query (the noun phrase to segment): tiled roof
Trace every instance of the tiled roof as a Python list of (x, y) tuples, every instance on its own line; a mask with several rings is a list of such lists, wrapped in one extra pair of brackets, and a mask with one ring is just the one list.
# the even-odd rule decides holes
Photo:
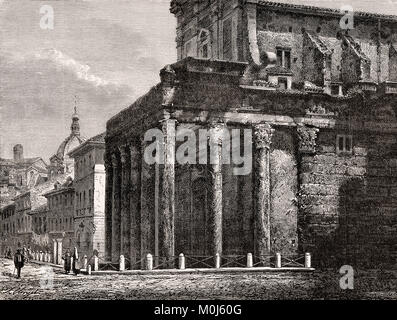
[[(335, 9), (329, 8), (298, 4), (288, 3), (275, 2), (271, 1), (258, 1), (258, 4), (264, 6), (277, 9), (287, 10), (294, 11), (298, 11), (304, 13), (310, 13), (326, 15), (343, 15), (339, 9)], [(355, 17), (387, 20), (397, 22), (397, 16), (393, 15), (388, 15), (376, 13), (365, 12), (359, 11), (354, 12)], [(294, 0), (297, 2), (299, 0)]]
[(73, 157), (76, 154), (86, 146), (90, 144), (90, 143), (97, 144), (105, 144), (105, 141), (106, 131), (95, 136), (90, 138), (72, 150), (68, 153), (68, 155)]
[(49, 192), (53, 190), (54, 188), (54, 184), (57, 183), (63, 184), (68, 181), (69, 175), (70, 174), (62, 174), (64, 175), (59, 175), (54, 177), (48, 181), (44, 183), (38, 185), (27, 192), (24, 193), (18, 196), (18, 198), (24, 196), (28, 194), (30, 195), (31, 207), (31, 211), (35, 210), (41, 206), (47, 204), (47, 200), (44, 196), (44, 194)]
[(87, 140), (86, 143), (89, 142), (96, 142), (105, 143), (105, 140), (106, 132), (102, 132), (104, 133), (101, 133)]

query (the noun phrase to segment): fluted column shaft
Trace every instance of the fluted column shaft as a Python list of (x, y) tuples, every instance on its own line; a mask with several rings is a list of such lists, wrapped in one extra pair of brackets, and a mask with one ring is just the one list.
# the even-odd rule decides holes
[(259, 124), (254, 127), (254, 145), (255, 149), (254, 160), (254, 211), (255, 233), (255, 247), (256, 253), (264, 262), (263, 256), (270, 254), (271, 248), (270, 221), (270, 151), (271, 139), (274, 131), (269, 124)]
[(105, 196), (105, 255), (107, 260), (111, 260), (112, 242), (112, 206), (113, 196), (112, 192), (113, 184), (113, 168), (111, 164), (111, 160), (107, 158), (105, 162), (106, 177)]
[(131, 164), (130, 173), (131, 180), (130, 187), (130, 224), (131, 228), (130, 237), (130, 256), (131, 264), (132, 268), (139, 268), (137, 263), (141, 258), (141, 231), (140, 227), (141, 223), (141, 156), (139, 148), (135, 145), (131, 144), (130, 147), (130, 166)]
[(126, 145), (119, 148), (120, 152), (121, 168), (121, 209), (120, 207), (121, 215), (121, 244), (120, 253), (126, 257), (130, 254), (130, 200), (129, 196), (130, 182), (130, 171), (131, 171), (129, 150)]
[(160, 255), (167, 261), (166, 266), (169, 268), (173, 268), (173, 263), (172, 259), (175, 254), (174, 216), (175, 214), (175, 144), (176, 124), (176, 120), (168, 119), (163, 122), (162, 127), (164, 138), (164, 163), (159, 165), (159, 216), (160, 223), (159, 227), (160, 247)]
[(222, 141), (224, 134), (225, 126), (222, 124), (213, 124), (210, 129), (210, 137), (209, 141), (211, 154), (209, 167), (211, 192), (210, 193), (210, 215), (209, 213), (210, 232), (212, 236), (212, 252), (214, 256), (217, 254), (222, 255), (223, 249), (223, 230), (222, 226), (223, 214), (223, 188), (222, 165)]
[(112, 154), (113, 179), (112, 196), (112, 262), (118, 262), (120, 254), (121, 242), (121, 223), (120, 200), (120, 194), (121, 192), (120, 188), (121, 184), (121, 173), (119, 160), (117, 154)]

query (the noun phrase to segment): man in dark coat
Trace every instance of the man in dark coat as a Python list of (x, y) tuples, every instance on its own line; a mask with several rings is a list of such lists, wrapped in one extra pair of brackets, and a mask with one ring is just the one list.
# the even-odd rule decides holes
[(73, 267), (72, 265), (73, 273), (77, 276), (80, 272), (80, 268), (81, 270), (80, 264), (78, 252), (77, 248), (75, 246), (73, 256)]
[(14, 263), (15, 267), (17, 270), (17, 278), (20, 278), (21, 270), (23, 268), (25, 259), (23, 254), (22, 254), (20, 249), (17, 249), (17, 250), (14, 256)]
[(68, 248), (65, 254), (62, 258), (64, 261), (64, 265), (65, 273), (68, 274), (70, 273), (71, 267), (71, 255), (69, 250)]

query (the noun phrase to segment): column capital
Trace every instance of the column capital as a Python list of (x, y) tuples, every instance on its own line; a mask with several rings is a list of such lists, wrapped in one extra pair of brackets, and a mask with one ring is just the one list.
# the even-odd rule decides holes
[(299, 142), (298, 148), (299, 152), (304, 153), (312, 154), (316, 152), (316, 140), (319, 129), (315, 127), (309, 127), (302, 125), (297, 126), (297, 131)]
[(127, 162), (128, 154), (128, 150), (127, 152), (128, 147), (127, 145), (123, 145), (118, 147), (120, 154), (120, 159), (122, 164), (124, 164)]
[(119, 163), (117, 155), (114, 152), (111, 156), (111, 159), (112, 165), (114, 169), (118, 167)]
[(272, 128), (270, 124), (266, 123), (262, 124), (257, 124), (253, 126), (254, 130), (253, 137), (254, 135), (255, 148), (258, 149), (264, 149), (262, 148), (270, 149), (271, 142), (273, 134), (275, 130)]

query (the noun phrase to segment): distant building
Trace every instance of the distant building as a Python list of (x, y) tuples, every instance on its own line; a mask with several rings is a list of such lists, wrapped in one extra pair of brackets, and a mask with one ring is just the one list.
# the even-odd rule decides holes
[[(62, 263), (61, 258), (64, 251), (69, 248), (72, 253), (74, 242), (74, 217), (75, 195), (73, 181), (72, 177), (68, 177), (64, 183), (57, 182), (52, 190), (42, 195), (47, 199), (47, 210), (43, 216), (44, 226), (40, 228), (41, 234), (48, 234), (49, 239), (49, 243), (52, 247), (53, 258), (55, 262), (60, 264)], [(40, 214), (34, 217), (36, 225), (43, 226)]]
[[(60, 175), (29, 190), (19, 194), (13, 198), (11, 203), (0, 207), (0, 223), (2, 238), (0, 239), (3, 247), (5, 246), (11, 248), (13, 252), (19, 247), (24, 246), (33, 250), (38, 251), (48, 252), (52, 251), (53, 245), (52, 239), (60, 239), (59, 233), (55, 233), (51, 238), (48, 230), (53, 226), (49, 223), (55, 223), (53, 216), (58, 218), (59, 214), (52, 215), (54, 209), (49, 210), (45, 194), (53, 190), (54, 184), (57, 186), (66, 183), (70, 183), (71, 179), (68, 175)], [(70, 239), (72, 235), (61, 232), (62, 237)], [(58, 223), (68, 223), (64, 220), (58, 220)], [(73, 203), (72, 205), (71, 214), (73, 214)], [(70, 241), (67, 241), (68, 245), (70, 245)]]
[(0, 202), (7, 202), (19, 193), (34, 187), (48, 180), (48, 169), (47, 165), (43, 159), (39, 157), (29, 158), (24, 158), (23, 151), (23, 146), (20, 144), (16, 144), (13, 149), (14, 155), (13, 159), (4, 159), (0, 158)]
[(16, 228), (15, 207), (15, 203), (9, 203), (9, 204), (0, 209), (0, 255), (6, 254), (5, 253), (8, 248), (14, 248), (17, 244), (18, 240), (17, 235)]
[(62, 142), (58, 148), (56, 153), (50, 158), (50, 164), (48, 168), (49, 175), (52, 176), (59, 174), (67, 173), (71, 173), (73, 176), (74, 165), (73, 160), (68, 155), (69, 151), (73, 150), (75, 148), (86, 140), (80, 134), (80, 129), (79, 116), (75, 107), (74, 113), (72, 117), (71, 132), (69, 136)]
[(105, 133), (102, 133), (86, 141), (70, 152), (69, 156), (74, 159), (75, 168), (74, 173), (75, 207), (74, 223), (75, 241), (77, 247), (80, 255), (92, 256), (94, 252), (103, 258), (105, 253), (104, 206), (105, 206), (105, 178), (104, 161), (105, 143), (104, 139)]

